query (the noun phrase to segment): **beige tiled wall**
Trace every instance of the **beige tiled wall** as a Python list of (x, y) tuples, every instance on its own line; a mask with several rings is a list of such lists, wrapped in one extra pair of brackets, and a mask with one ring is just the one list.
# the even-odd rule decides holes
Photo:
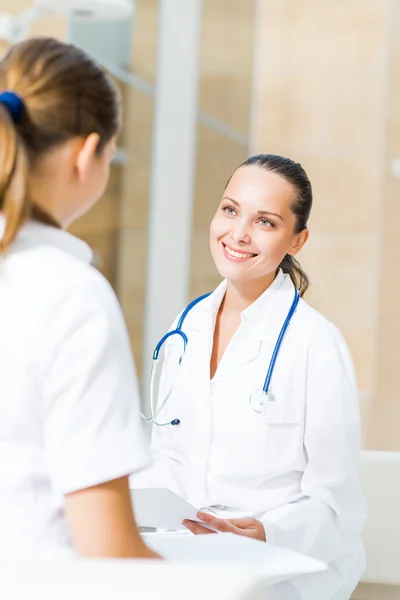
[(400, 157), (400, 2), (393, 0), (390, 4), (390, 16), (388, 28), (388, 60), (386, 72), (387, 80), (387, 101), (385, 119), (385, 166), (382, 196), (381, 213), (380, 276), (378, 321), (379, 325), (378, 337), (377, 374), (377, 390), (376, 401), (373, 406), (371, 428), (371, 443), (375, 448), (390, 449), (395, 445), (397, 450), (400, 450), (400, 393), (399, 378), (400, 356), (400, 313), (399, 309), (400, 285), (399, 271), (400, 259), (400, 179), (395, 179), (391, 171), (393, 160)]
[(248, 132), (251, 97), (250, 90), (252, 73), (253, 49), (254, 1), (249, 0), (203, 0), (203, 9), (200, 66), (200, 108), (226, 124), (245, 134)]
[(395, 274), (396, 256), (400, 257), (398, 228), (400, 184), (390, 174), (390, 164), (396, 153), (400, 157), (400, 4), (395, 1), (368, 0), (336, 1), (305, 0), (300, 3), (295, 0), (259, 0), (257, 24), (257, 67), (252, 138), (254, 151), (283, 154), (301, 161), (313, 182), (315, 202), (310, 223), (311, 233), (310, 241), (299, 258), (311, 277), (312, 287), (308, 300), (340, 327), (348, 341), (354, 357), (361, 394), (364, 425), (364, 445), (400, 450), (400, 440), (394, 422), (400, 423), (400, 401), (395, 367), (400, 364), (400, 320), (396, 313), (395, 293), (398, 287)]

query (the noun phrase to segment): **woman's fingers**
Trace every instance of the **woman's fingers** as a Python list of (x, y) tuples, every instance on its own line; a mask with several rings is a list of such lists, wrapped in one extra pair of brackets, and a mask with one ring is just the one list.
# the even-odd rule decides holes
[(237, 533), (235, 530), (236, 529), (230, 520), (224, 519), (219, 518), (214, 516), (207, 513), (199, 512), (196, 516), (202, 521), (203, 521), (218, 531), (226, 533), (226, 532)]
[(235, 519), (231, 520), (231, 522), (236, 528), (242, 532), (241, 535), (245, 535), (262, 541), (266, 541), (266, 536), (264, 527), (262, 522), (257, 519), (252, 517)]
[(251, 517), (246, 517), (244, 518), (232, 519), (231, 522), (233, 524), (237, 527), (241, 529), (247, 529), (256, 528), (260, 522), (258, 519)]
[(201, 524), (194, 521), (189, 520), (185, 520), (181, 523), (192, 533), (196, 535), (209, 534), (211, 534), (216, 533), (215, 532), (201, 525)]
[[(251, 517), (236, 519), (221, 519), (207, 513), (200, 512), (196, 515), (199, 519), (217, 531), (223, 533), (231, 533), (264, 541), (266, 540), (265, 532), (263, 524), (258, 519)], [(190, 530), (193, 534), (198, 535), (216, 533), (201, 524), (201, 523), (189, 520), (184, 520), (182, 524)]]
[(219, 531), (225, 533), (229, 532), (263, 541), (266, 541), (265, 530), (263, 524), (257, 519), (253, 517), (249, 517), (234, 519), (221, 519), (207, 513), (199, 512), (197, 515), (198, 518)]

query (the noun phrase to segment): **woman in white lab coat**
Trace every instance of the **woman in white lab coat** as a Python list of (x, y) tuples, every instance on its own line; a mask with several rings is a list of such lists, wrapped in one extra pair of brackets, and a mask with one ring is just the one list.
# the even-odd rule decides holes
[(126, 328), (116, 299), (107, 281), (91, 266), (92, 254), (88, 246), (65, 231), (69, 224), (95, 204), (105, 189), (120, 122), (120, 100), (112, 81), (84, 52), (75, 47), (45, 38), (31, 40), (13, 47), (0, 63), (0, 378), (0, 558), (96, 556), (147, 557), (155, 556), (141, 540), (133, 516), (127, 476), (148, 465), (148, 452), (141, 430), (137, 385)]
[[(162, 368), (154, 422), (151, 442), (156, 464), (144, 477), (147, 485), (168, 487), (198, 507), (208, 507), (199, 517), (218, 530), (252, 537), (299, 551), (326, 562), (332, 568), (323, 574), (296, 577), (285, 587), (286, 599), (303, 598), (307, 600), (348, 599), (364, 570), (364, 554), (361, 539), (365, 508), (358, 475), (360, 428), (357, 389), (351, 356), (340, 331), (300, 298), (296, 306), (296, 288), (302, 297), (308, 286), (308, 279), (294, 258), (308, 240), (307, 224), (312, 204), (312, 187), (302, 167), (289, 159), (272, 155), (259, 155), (249, 159), (234, 172), (227, 185), (210, 229), (210, 246), (215, 265), (224, 280), (212, 294), (196, 303), (185, 315), (180, 331), (187, 335), (187, 346), (180, 365), (182, 334), (170, 335), (160, 349)], [(281, 331), (283, 336), (269, 384), (265, 386), (267, 372)], [(195, 522), (183, 522), (194, 534), (209, 534), (210, 530)], [(283, 325), (292, 311), (287, 330), (282, 332)]]

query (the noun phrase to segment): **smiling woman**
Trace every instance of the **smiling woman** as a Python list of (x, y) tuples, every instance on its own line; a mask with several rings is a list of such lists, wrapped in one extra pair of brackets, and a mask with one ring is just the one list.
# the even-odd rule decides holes
[[(166, 339), (155, 414), (164, 426), (154, 427), (151, 441), (156, 463), (135, 484), (142, 486), (167, 487), (203, 510), (197, 517), (217, 530), (260, 539), (316, 557), (333, 567), (325, 573), (294, 578), (286, 585), (283, 597), (287, 600), (298, 598), (309, 600), (348, 600), (364, 569), (364, 553), (361, 541), (365, 510), (358, 474), (360, 432), (357, 391), (351, 356), (340, 332), (301, 298), (308, 286), (308, 280), (295, 258), (308, 239), (307, 223), (312, 204), (311, 184), (301, 165), (287, 158), (271, 155), (258, 155), (239, 166), (228, 181), (210, 228), (210, 246), (215, 265), (224, 280), (213, 293), (194, 303), (182, 313), (173, 326), (186, 336), (188, 341), (183, 360), (179, 360), (181, 335), (171, 335)], [(194, 534), (209, 534), (210, 530), (198, 523), (184, 522)]]
[[(308, 287), (308, 279), (294, 258), (308, 239), (307, 223), (312, 205), (312, 189), (306, 173), (299, 164), (283, 157), (265, 154), (251, 157), (236, 170), (228, 181), (220, 206), (212, 222), (210, 232), (210, 244), (213, 258), (219, 272), (228, 279), (246, 281), (247, 295), (250, 280), (255, 286), (254, 290), (257, 297), (260, 283), (265, 290), (275, 277), (278, 267), (288, 274), (303, 295)], [(227, 264), (223, 261), (246, 263), (239, 271), (231, 265)]]

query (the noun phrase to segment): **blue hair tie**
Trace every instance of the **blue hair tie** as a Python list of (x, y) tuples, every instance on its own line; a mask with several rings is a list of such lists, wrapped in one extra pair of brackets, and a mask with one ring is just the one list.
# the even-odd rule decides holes
[(20, 122), (24, 109), (24, 103), (22, 99), (19, 95), (14, 92), (10, 91), (5, 91), (0, 94), (0, 104), (2, 104), (6, 107), (10, 114), (14, 123), (17, 124)]

